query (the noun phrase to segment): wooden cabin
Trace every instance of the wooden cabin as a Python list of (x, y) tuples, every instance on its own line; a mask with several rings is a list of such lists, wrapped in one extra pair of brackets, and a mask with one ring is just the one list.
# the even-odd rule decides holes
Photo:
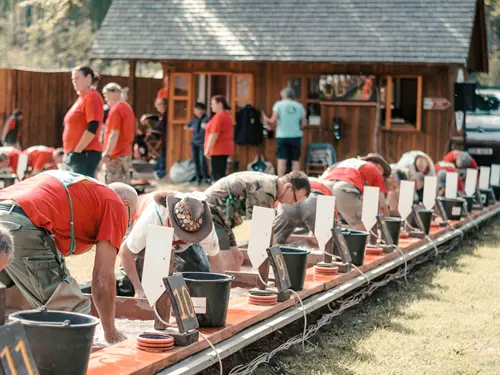
[[(454, 84), (459, 75), (467, 77), (468, 72), (487, 72), (488, 66), (484, 2), (480, 0), (406, 1), (396, 0), (228, 0), (114, 0), (92, 49), (92, 59), (121, 59), (130, 61), (130, 100), (134, 105), (135, 69), (136, 61), (160, 61), (169, 77), (169, 106), (167, 168), (175, 161), (191, 157), (190, 133), (182, 128), (192, 117), (192, 107), (198, 100), (209, 105), (211, 95), (221, 94), (226, 96), (232, 107), (232, 115), (248, 103), (270, 115), (274, 102), (280, 99), (279, 92), (286, 86), (292, 87), (307, 111), (308, 124), (303, 130), (303, 160), (309, 143), (326, 142), (334, 145), (339, 159), (377, 151), (396, 162), (403, 152), (419, 148), (438, 160), (449, 148), (449, 141), (455, 133)], [(260, 153), (275, 163), (275, 139), (266, 139), (261, 146), (237, 146), (234, 157), (243, 169)], [(340, 139), (334, 136), (333, 121), (340, 123)]]

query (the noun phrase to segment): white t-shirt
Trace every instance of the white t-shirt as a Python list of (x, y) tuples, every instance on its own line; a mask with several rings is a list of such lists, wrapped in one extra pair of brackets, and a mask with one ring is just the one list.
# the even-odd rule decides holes
[[(169, 210), (153, 201), (148, 204), (144, 211), (134, 225), (130, 233), (126, 239), (127, 246), (133, 253), (137, 254), (141, 251), (146, 248), (147, 229), (149, 224), (162, 226), (162, 222), (160, 220), (160, 216), (164, 226), (169, 221)], [(218, 239), (217, 235), (215, 231), (215, 227), (213, 227), (209, 235), (199, 243), (199, 244), (208, 256), (214, 256), (220, 251)], [(192, 243), (180, 244), (175, 245), (175, 251), (178, 253), (184, 251), (192, 245)], [(174, 231), (173, 241), (179, 241), (179, 238)]]

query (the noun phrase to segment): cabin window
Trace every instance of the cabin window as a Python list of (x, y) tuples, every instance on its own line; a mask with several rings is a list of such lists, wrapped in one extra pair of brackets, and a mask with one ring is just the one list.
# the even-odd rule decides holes
[(296, 97), (295, 99), (303, 105), (306, 111), (308, 123), (310, 125), (321, 125), (320, 90), (319, 86), (320, 76), (318, 75), (300, 75), (298, 76), (293, 76), (287, 77), (287, 85), (294, 90)]
[(422, 102), (422, 76), (386, 76), (381, 79), (380, 92), (381, 119), (386, 129), (403, 130), (421, 130)]

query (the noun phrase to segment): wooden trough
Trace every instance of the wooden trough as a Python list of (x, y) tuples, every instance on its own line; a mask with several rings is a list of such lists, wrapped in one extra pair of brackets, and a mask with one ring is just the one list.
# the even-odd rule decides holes
[[(220, 351), (220, 355), (224, 357), (231, 354), (261, 337), (301, 317), (303, 313), (296, 308), (300, 301), (295, 296), (284, 302), (271, 306), (248, 305), (246, 292), (255, 285), (257, 278), (256, 271), (246, 269), (238, 274), (233, 286), (246, 289), (230, 299), (226, 325), (220, 328), (200, 329)], [(92, 353), (87, 375), (113, 375), (194, 374), (216, 362), (216, 357), (207, 353), (208, 344), (200, 338), (197, 343), (184, 347), (176, 347), (171, 351), (163, 353), (149, 353), (135, 349), (135, 337)], [(309, 265), (303, 291), (296, 292), (304, 302), (307, 312), (311, 312), (338, 298), (356, 287), (357, 283), (364, 283), (357, 270), (342, 274), (330, 276), (319, 276), (314, 274), (312, 265), (323, 257), (317, 252), (312, 252), (308, 260)], [(374, 278), (390, 271), (407, 261), (428, 251), (435, 251), (427, 239), (406, 238), (400, 240), (399, 246), (405, 254), (405, 259), (399, 252), (377, 255), (366, 255), (365, 264), (360, 268), (364, 274)], [(430, 237), (438, 244), (443, 244), (460, 235), (458, 227), (465, 232), (472, 229), (500, 213), (500, 203), (475, 212), (468, 218), (464, 218), (459, 222), (450, 222), (450, 228), (432, 227)], [(116, 317), (134, 320), (153, 320), (153, 312), (146, 300), (126, 297), (116, 297)], [(31, 308), (15, 288), (9, 288), (6, 294), (6, 311)], [(313, 244), (314, 239), (301, 235), (298, 242)], [(97, 315), (94, 307), (91, 314)], [(296, 245), (295, 236), (291, 242)]]

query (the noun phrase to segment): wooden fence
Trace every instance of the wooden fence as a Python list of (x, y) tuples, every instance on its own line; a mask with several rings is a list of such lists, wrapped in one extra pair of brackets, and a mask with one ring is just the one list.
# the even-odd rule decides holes
[[(46, 72), (9, 69), (0, 69), (0, 120), (2, 124), (2, 129), (6, 119), (16, 108), (21, 108), (24, 113), (23, 128), (22, 132), (24, 148), (34, 145), (44, 145), (58, 147), (62, 145), (63, 120), (67, 111), (73, 104), (77, 97), (72, 85), (70, 72)], [(162, 87), (162, 79), (136, 78), (133, 107), (138, 119), (143, 113), (155, 112), (154, 101), (157, 91)], [(124, 87), (128, 85), (128, 77), (102, 76), (97, 89), (101, 90), (104, 85), (110, 82), (115, 82)]]

